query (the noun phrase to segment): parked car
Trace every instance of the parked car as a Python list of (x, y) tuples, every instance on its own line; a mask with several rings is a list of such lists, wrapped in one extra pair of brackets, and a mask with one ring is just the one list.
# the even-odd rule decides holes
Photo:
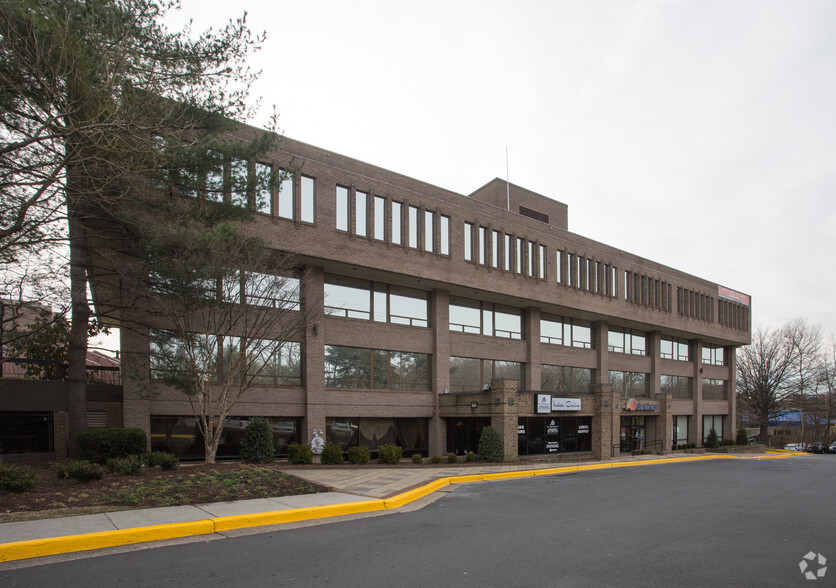
[(836, 454), (836, 441), (833, 441), (828, 448), (828, 453), (835, 454)]
[(801, 443), (789, 443), (784, 446), (785, 451), (786, 450), (799, 451), (803, 451), (803, 444)]
[(825, 447), (824, 443), (820, 442), (811, 442), (807, 447), (807, 451), (813, 453), (825, 453)]

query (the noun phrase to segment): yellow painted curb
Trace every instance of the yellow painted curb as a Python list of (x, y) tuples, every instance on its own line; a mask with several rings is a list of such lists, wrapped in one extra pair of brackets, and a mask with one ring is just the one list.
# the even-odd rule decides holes
[(376, 500), (311, 507), (242, 515), (234, 515), (209, 519), (213, 524), (213, 532), (218, 532), (253, 527), (304, 521), (314, 519), (348, 515), (383, 510), (387, 508), (383, 500), (377, 499)]
[(213, 533), (214, 525), (211, 519), (193, 522), (169, 524), (67, 536), (0, 544), (0, 561), (7, 561), (112, 547), (117, 546)]
[(398, 508), (434, 492), (448, 485), (548, 475), (555, 475), (581, 471), (727, 458), (738, 459), (779, 459), (808, 454), (797, 452), (778, 452), (767, 455), (761, 454), (753, 455), (713, 454), (630, 462), (614, 462), (564, 466), (550, 468), (445, 477), (387, 499), (375, 499), (366, 501), (214, 518), (200, 521), (143, 527), (0, 544), (0, 562), (10, 561), (176, 538), (209, 534), (230, 530), (340, 516)]

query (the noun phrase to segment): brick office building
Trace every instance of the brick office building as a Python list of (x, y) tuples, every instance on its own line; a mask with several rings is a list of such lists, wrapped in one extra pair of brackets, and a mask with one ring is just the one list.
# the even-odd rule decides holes
[[(432, 455), (474, 449), (481, 426), (494, 423), (506, 439), (506, 455), (572, 454), (600, 458), (638, 447), (668, 451), (672, 444), (701, 443), (713, 426), (723, 438), (733, 437), (735, 426), (735, 348), (750, 341), (750, 297), (568, 231), (568, 206), (496, 178), (466, 197), (308, 144), (284, 138), (268, 159), (255, 164), (280, 169), (292, 164), (298, 172), (271, 195), (258, 212), (253, 229), (278, 251), (291, 253), (301, 271), (301, 306), (315, 318), (300, 337), (286, 346), (282, 377), (248, 392), (235, 409), (218, 456), (236, 453), (236, 433), (253, 415), (270, 418), (281, 454), (284, 442), (309, 441), (313, 430), (324, 429), (327, 441), (347, 446), (397, 443), (410, 452)], [(122, 424), (146, 429), (155, 449), (173, 449), (186, 456), (202, 449), (186, 398), (155, 381), (149, 333), (122, 329), (123, 372), (141, 376), (123, 379)]]

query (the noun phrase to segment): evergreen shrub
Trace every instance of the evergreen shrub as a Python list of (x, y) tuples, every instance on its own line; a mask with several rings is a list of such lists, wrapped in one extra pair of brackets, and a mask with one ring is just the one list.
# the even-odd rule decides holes
[(264, 417), (256, 417), (249, 422), (245, 428), (241, 443), (241, 449), (240, 453), (242, 461), (250, 463), (268, 463), (274, 461), (275, 450), (272, 431), (270, 423)]
[(7, 492), (28, 492), (34, 490), (37, 485), (34, 475), (29, 466), (12, 464), (0, 464), (0, 489)]
[(465, 457), (465, 461), (469, 463), (476, 462), (478, 458), (476, 454), (472, 451), (468, 451)]
[(342, 448), (338, 445), (330, 443), (326, 443), (321, 454), (321, 463), (327, 465), (341, 465), (344, 461)]
[(378, 447), (378, 463), (395, 465), (399, 463), (402, 458), (402, 447), (392, 444), (387, 445), (382, 445)]
[(423, 462), (423, 457), (418, 453), (414, 453), (411, 457), (412, 463), (415, 464), (422, 464)]
[(447, 456), (447, 462), (452, 464), (458, 462), (458, 456), (454, 453), (448, 453)]
[(106, 466), (109, 471), (120, 476), (127, 476), (139, 474), (142, 464), (142, 458), (137, 455), (130, 456), (119, 458), (112, 458), (107, 460)]
[(176, 470), (179, 466), (179, 460), (174, 453), (167, 452), (156, 451), (145, 455), (145, 463), (150, 467), (154, 467), (158, 466), (163, 470)]
[(714, 428), (711, 428), (707, 437), (704, 443), (704, 448), (717, 448), (719, 445), (719, 439), (717, 433)]
[(359, 465), (364, 465), (369, 463), (371, 458), (369, 448), (364, 446), (354, 446), (349, 448), (347, 455), (350, 462)]
[(288, 445), (288, 459), (291, 464), (313, 464), (313, 453), (310, 447), (306, 444), (301, 444), (293, 442)]
[(99, 464), (105, 464), (110, 458), (123, 458), (133, 455), (141, 455), (146, 452), (147, 442), (145, 431), (141, 429), (120, 427), (105, 427), (89, 429), (79, 432), (76, 437), (79, 448), (79, 453), (81, 460), (85, 460)]
[(442, 463), (442, 457), (439, 455), (434, 455), (433, 457), (432, 455), (431, 462), (433, 464), (438, 464)]
[(483, 427), (477, 447), (477, 455), (480, 460), (486, 462), (493, 462), (495, 463), (504, 461), (504, 450), (501, 438), (496, 429), (491, 426)]
[(59, 479), (71, 478), (83, 482), (102, 479), (104, 472), (103, 468), (99, 465), (86, 460), (76, 460), (71, 462), (55, 464), (54, 469)]

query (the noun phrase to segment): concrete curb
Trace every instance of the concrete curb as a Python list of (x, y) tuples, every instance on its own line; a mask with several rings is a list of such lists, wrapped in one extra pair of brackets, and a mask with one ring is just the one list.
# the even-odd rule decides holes
[(716, 454), (626, 462), (614, 462), (565, 466), (543, 469), (444, 477), (386, 499), (375, 499), (367, 501), (220, 517), (190, 522), (168, 524), (49, 538), (0, 544), (0, 562), (11, 561), (148, 542), (218, 533), (238, 529), (303, 521), (386, 510), (397, 509), (449, 485), (482, 482), (613, 468), (641, 466), (720, 459), (777, 459), (807, 455), (804, 453), (784, 451), (754, 456), (750, 455)]

